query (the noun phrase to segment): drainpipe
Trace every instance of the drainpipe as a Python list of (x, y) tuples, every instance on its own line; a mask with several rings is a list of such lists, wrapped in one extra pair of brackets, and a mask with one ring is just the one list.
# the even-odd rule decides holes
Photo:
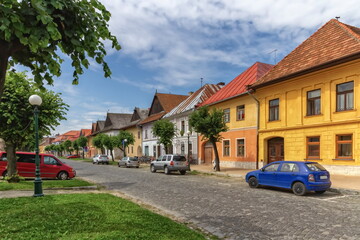
[(256, 103), (257, 107), (257, 134), (256, 151), (256, 169), (260, 168), (259, 167), (259, 131), (260, 115), (260, 103), (258, 99), (251, 93), (251, 90), (248, 90), (246, 93), (254, 99)]

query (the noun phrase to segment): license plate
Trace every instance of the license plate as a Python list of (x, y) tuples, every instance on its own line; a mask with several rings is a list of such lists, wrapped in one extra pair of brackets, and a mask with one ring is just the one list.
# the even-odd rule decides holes
[(320, 179), (328, 179), (328, 176), (320, 176)]

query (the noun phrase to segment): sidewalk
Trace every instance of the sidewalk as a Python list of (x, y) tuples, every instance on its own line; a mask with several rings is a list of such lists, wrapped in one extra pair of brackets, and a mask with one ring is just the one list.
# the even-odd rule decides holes
[[(341, 192), (350, 191), (360, 192), (360, 176), (333, 175), (332, 173), (331, 178), (332, 184), (331, 188), (332, 190)], [(221, 167), (221, 172), (215, 172), (212, 167), (212, 165), (206, 165), (202, 164), (204, 165), (191, 165), (191, 170), (195, 170), (199, 172), (205, 173), (209, 173), (222, 176), (227, 176), (240, 178), (244, 180), (247, 173), (254, 170), (247, 170), (236, 168), (229, 168)]]

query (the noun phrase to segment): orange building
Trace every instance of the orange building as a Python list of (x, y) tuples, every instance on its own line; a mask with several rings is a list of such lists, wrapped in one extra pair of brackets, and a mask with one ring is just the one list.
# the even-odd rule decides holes
[[(257, 143), (258, 113), (258, 103), (248, 93), (247, 86), (254, 83), (256, 81), (272, 68), (273, 65), (257, 62), (238, 76), (207, 100), (200, 105), (202, 106), (207, 105), (211, 108), (216, 108), (224, 110), (224, 119), (230, 130), (221, 134), (223, 138), (221, 142), (217, 144), (221, 166), (230, 167), (234, 167), (246, 169), (253, 169), (257, 168)], [(211, 164), (214, 158), (214, 151), (211, 143), (202, 141), (200, 135), (199, 140), (199, 163)]]

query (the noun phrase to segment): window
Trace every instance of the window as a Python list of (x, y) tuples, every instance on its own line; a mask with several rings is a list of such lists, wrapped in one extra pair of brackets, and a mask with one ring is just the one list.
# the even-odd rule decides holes
[(51, 165), (56, 165), (58, 164), (57, 160), (53, 158), (48, 156), (44, 156), (44, 164)]
[(341, 84), (338, 84), (337, 87), (336, 92), (337, 90), (337, 111), (339, 111), (352, 110), (354, 106), (354, 97), (353, 93), (354, 85), (353, 81), (345, 83)]
[(228, 140), (223, 140), (223, 156), (230, 156), (230, 141)]
[(149, 131), (145, 130), (145, 139), (148, 139), (148, 132)]
[(153, 156), (156, 157), (156, 146), (153, 146)]
[(307, 92), (307, 115), (309, 116), (313, 115), (317, 115), (321, 114), (321, 91), (322, 90), (319, 89), (315, 90)]
[(224, 111), (224, 122), (226, 123), (230, 122), (230, 109), (228, 108), (229, 109), (224, 109), (223, 113)]
[(235, 120), (240, 121), (245, 119), (245, 105), (239, 105), (241, 106), (237, 106), (237, 119)]
[(320, 137), (318, 136), (314, 137), (308, 137), (307, 140), (307, 158), (310, 159), (319, 159), (320, 157)]
[(270, 165), (265, 168), (264, 169), (265, 172), (273, 172), (277, 171), (278, 168), (280, 164), (278, 163), (274, 163), (276, 164), (272, 164)]
[(237, 139), (237, 156), (240, 157), (244, 157), (245, 155), (245, 140), (243, 139)]
[(131, 148), (131, 152), (133, 155), (133, 145)]
[(297, 164), (293, 163), (283, 163), (282, 168), (281, 166), (280, 172), (299, 172), (299, 166), (298, 168)]
[(336, 136), (337, 152), (337, 158), (352, 159), (352, 135), (338, 135)]
[(269, 103), (269, 121), (274, 121), (279, 120), (279, 99), (273, 99), (275, 100), (270, 100)]
[(145, 146), (144, 153), (145, 151), (145, 156), (149, 156), (149, 146)]
[(140, 131), (138, 131), (138, 139), (140, 139), (140, 135), (141, 137), (140, 132)]
[(185, 121), (181, 121), (181, 131), (184, 135), (185, 131)]

